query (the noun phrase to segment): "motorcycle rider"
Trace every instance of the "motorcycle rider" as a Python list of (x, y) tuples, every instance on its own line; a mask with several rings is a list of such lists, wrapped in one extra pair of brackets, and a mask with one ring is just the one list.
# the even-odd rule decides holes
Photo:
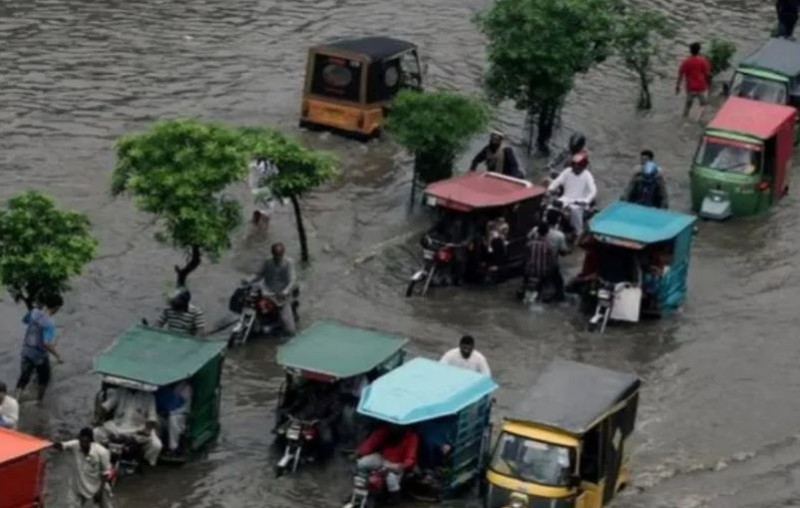
[(493, 131), (490, 136), (490, 141), (473, 159), (469, 170), (474, 172), (479, 164), (485, 163), (486, 167), (489, 172), (498, 172), (508, 176), (519, 178), (524, 178), (524, 174), (520, 171), (518, 162), (512, 148), (505, 143), (505, 134), (499, 131)]
[(651, 160), (645, 160), (642, 165), (641, 170), (634, 174), (620, 200), (645, 206), (657, 208), (668, 208), (668, 198), (666, 186), (664, 179), (657, 164)]
[(596, 185), (591, 172), (587, 169), (589, 162), (587, 154), (581, 151), (572, 158), (570, 166), (563, 170), (557, 178), (551, 182), (548, 188), (548, 192), (554, 192), (563, 187), (563, 193), (559, 199), (570, 213), (570, 222), (577, 236), (581, 236), (584, 230), (584, 212), (595, 200), (597, 193)]
[(296, 326), (292, 302), (296, 286), (296, 274), (293, 261), (285, 255), (285, 246), (279, 242), (272, 245), (272, 257), (264, 262), (261, 269), (252, 282), (255, 283), (261, 281), (267, 294), (276, 296), (276, 303), (280, 308), (280, 316), (284, 332), (291, 336), (295, 334)]
[(362, 474), (382, 469), (387, 471), (386, 478), (386, 487), (390, 495), (395, 499), (399, 496), (403, 474), (413, 470), (417, 463), (417, 456), (419, 444), (419, 436), (411, 427), (388, 424), (383, 424), (371, 433), (358, 447), (356, 451), (357, 461), (357, 468)]
[(144, 458), (151, 466), (155, 466), (162, 450), (163, 444), (156, 431), (158, 424), (158, 418), (155, 395), (149, 392), (120, 387), (109, 390), (107, 397), (100, 407), (103, 414), (112, 418), (94, 429), (94, 439), (101, 444), (107, 444), (112, 438), (129, 438), (142, 445)]
[(174, 332), (184, 333), (195, 336), (202, 335), (205, 330), (205, 320), (203, 311), (197, 307), (191, 304), (191, 293), (184, 287), (179, 287), (169, 299), (169, 307), (163, 310), (156, 324), (158, 328), (162, 328)]

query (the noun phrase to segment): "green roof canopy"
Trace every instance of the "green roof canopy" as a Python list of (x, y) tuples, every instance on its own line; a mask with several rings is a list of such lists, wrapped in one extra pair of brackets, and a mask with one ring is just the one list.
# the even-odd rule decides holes
[(402, 337), (385, 333), (348, 326), (334, 322), (326, 321), (316, 323), (294, 338), (288, 343), (279, 347), (277, 355), (277, 362), (284, 367), (298, 369), (342, 379), (365, 373), (389, 359), (404, 347), (408, 340)]
[(191, 377), (209, 362), (221, 354), (226, 347), (226, 341), (213, 341), (138, 325), (130, 329), (118, 338), (112, 346), (94, 359), (94, 371), (101, 374), (157, 386), (168, 385)]

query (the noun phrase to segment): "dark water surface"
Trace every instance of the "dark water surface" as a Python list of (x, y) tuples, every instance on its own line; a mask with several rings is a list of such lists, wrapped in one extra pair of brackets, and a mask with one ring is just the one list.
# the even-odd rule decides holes
[[(795, 269), (798, 258), (798, 201), (794, 192), (770, 215), (729, 224), (703, 224), (694, 249), (689, 298), (685, 310), (673, 318), (632, 328), (615, 328), (602, 337), (586, 334), (572, 308), (528, 313), (510, 301), (511, 287), (437, 291), (428, 299), (403, 300), (404, 280), (416, 265), (418, 253), (409, 233), (424, 227), (425, 217), (405, 215), (410, 170), (386, 141), (362, 145), (326, 135), (301, 134), (310, 144), (337, 152), (346, 164), (343, 179), (305, 202), (316, 263), (303, 273), (303, 322), (325, 317), (411, 335), (415, 352), (437, 356), (464, 332), (474, 333), (500, 381), (496, 417), (509, 409), (546, 362), (557, 356), (638, 372), (646, 381), (634, 451), (634, 486), (616, 502), (616, 507), (755, 507), (800, 506), (800, 465), (797, 322), (800, 280)], [(87, 421), (98, 379), (89, 373), (91, 358), (138, 318), (155, 315), (172, 281), (171, 267), (181, 255), (154, 243), (152, 219), (136, 212), (127, 200), (112, 201), (108, 193), (114, 138), (163, 117), (197, 116), (240, 124), (273, 124), (295, 130), (306, 48), (329, 37), (370, 33), (391, 35), (419, 42), (427, 56), (434, 85), (476, 93), (484, 60), (482, 39), (469, 20), (484, 0), (130, 0), (0, 0), (0, 199), (30, 187), (50, 192), (64, 205), (89, 213), (101, 244), (99, 257), (75, 283), (60, 318), (65, 365), (56, 367), (54, 387), (44, 410), (24, 405), (23, 428), (53, 438), (70, 435)], [(686, 42), (721, 34), (737, 42), (741, 56), (760, 44), (772, 21), (771, 1), (650, 1), (678, 21), (681, 32), (655, 91), (656, 110), (644, 116), (634, 112), (635, 83), (612, 61), (582, 79), (565, 110), (563, 136), (578, 128), (587, 134), (603, 198), (612, 199), (620, 192), (643, 146), (654, 149), (668, 176), (674, 207), (688, 208), (688, 167), (700, 128), (678, 118), (682, 102), (671, 93), (674, 68)], [(281, 372), (274, 362), (275, 343), (264, 339), (231, 354), (225, 372), (223, 434), (205, 458), (183, 467), (124, 481), (117, 493), (122, 508), (337, 506), (349, 483), (342, 463), (277, 481), (272, 478), (269, 428)], [(190, 281), (197, 301), (214, 320), (226, 318), (226, 298), (240, 277), (256, 268), (272, 240), (283, 240), (297, 253), (289, 209), (278, 213), (269, 237), (240, 234), (233, 250), (217, 265), (204, 264)], [(21, 310), (6, 298), (0, 305), (0, 377), (10, 383), (17, 377)], [(49, 482), (53, 507), (63, 506), (64, 466), (57, 458)], [(521, 115), (502, 108), (498, 123), (513, 133), (521, 132)]]

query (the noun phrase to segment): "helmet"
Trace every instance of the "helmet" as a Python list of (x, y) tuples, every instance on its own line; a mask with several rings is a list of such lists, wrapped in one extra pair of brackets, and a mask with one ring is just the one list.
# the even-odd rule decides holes
[(191, 300), (191, 294), (188, 289), (182, 287), (177, 289), (169, 299), (169, 303), (172, 308), (177, 310), (182, 309), (187, 309)]
[(578, 153), (584, 149), (586, 144), (586, 140), (583, 134), (576, 132), (570, 136), (569, 141), (569, 150), (573, 155)]
[(659, 167), (654, 161), (648, 161), (644, 163), (642, 168), (642, 172), (645, 177), (652, 178), (657, 175), (659, 171)]
[(588, 155), (584, 152), (579, 152), (572, 157), (571, 162), (571, 167), (574, 169), (584, 169), (588, 166), (589, 162)]

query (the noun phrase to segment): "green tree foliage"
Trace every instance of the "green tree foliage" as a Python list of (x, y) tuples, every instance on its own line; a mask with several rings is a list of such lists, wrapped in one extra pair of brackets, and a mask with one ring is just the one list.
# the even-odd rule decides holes
[(489, 64), (484, 82), (490, 97), (496, 101), (513, 100), (517, 108), (527, 112), (530, 123), (538, 122), (537, 145), (541, 152), (547, 153), (557, 111), (572, 87), (575, 75), (587, 71), (596, 63), (604, 60), (610, 52), (615, 32), (616, 17), (620, 6), (617, 0), (496, 0), (488, 10), (477, 17), (477, 25), (488, 40), (487, 55)]
[(711, 65), (711, 72), (712, 78), (727, 70), (731, 67), (731, 60), (737, 50), (734, 44), (728, 41), (716, 38), (712, 38), (709, 45), (708, 54), (709, 61)]
[(663, 62), (665, 55), (664, 41), (674, 37), (674, 30), (668, 18), (658, 11), (628, 6), (619, 18), (614, 44), (616, 51), (627, 69), (637, 77), (640, 87), (640, 92), (637, 107), (641, 109), (652, 109), (650, 86), (655, 72), (654, 65), (659, 62)]
[(189, 274), (200, 265), (202, 254), (214, 261), (231, 246), (231, 234), (242, 221), (240, 204), (222, 193), (230, 184), (243, 179), (247, 172), (250, 155), (240, 133), (236, 130), (217, 124), (185, 119), (156, 122), (148, 131), (122, 137), (116, 142), (117, 161), (112, 180), (112, 193), (117, 195), (126, 191), (133, 196), (139, 209), (154, 214), (160, 219), (162, 227), (155, 237), (159, 240), (187, 252), (186, 265), (175, 267), (178, 285), (183, 286)]
[(85, 264), (92, 260), (96, 252), (97, 242), (91, 235), (89, 219), (84, 214), (56, 209), (53, 199), (34, 191), (29, 191), (12, 198), (0, 212), (0, 281), (17, 301), (22, 300), (30, 310), (42, 298), (48, 295), (61, 293), (67, 290), (70, 277), (80, 274)]
[(425, 184), (452, 176), (455, 159), (464, 148), (471, 138), (485, 129), (490, 117), (489, 109), (483, 101), (457, 94), (446, 92), (421, 92), (408, 90), (398, 94), (392, 102), (391, 112), (387, 120), (386, 129), (398, 143), (415, 156), (415, 176)]
[(307, 263), (310, 258), (306, 233), (303, 220), (300, 199), (306, 194), (336, 176), (338, 163), (335, 157), (327, 153), (310, 149), (293, 139), (275, 130), (266, 128), (245, 128), (240, 131), (244, 138), (249, 153), (262, 157), (276, 165), (279, 171), (277, 175), (270, 177), (266, 183), (276, 197), (289, 199), (293, 206), (301, 249), (301, 259)]

